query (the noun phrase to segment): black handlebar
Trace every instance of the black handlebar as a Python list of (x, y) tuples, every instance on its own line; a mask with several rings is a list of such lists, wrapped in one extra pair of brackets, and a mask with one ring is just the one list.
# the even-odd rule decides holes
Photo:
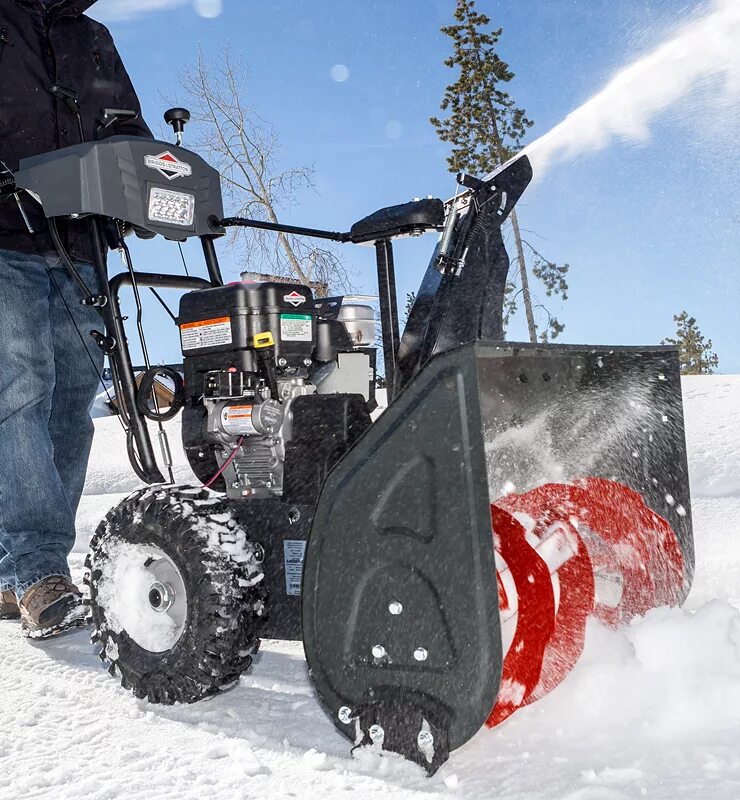
[(219, 225), (224, 228), (233, 227), (248, 227), (316, 238), (321, 238), (339, 242), (346, 243), (351, 241), (351, 237), (349, 233), (334, 232), (322, 230), (262, 221), (245, 218), (231, 217), (219, 221)]

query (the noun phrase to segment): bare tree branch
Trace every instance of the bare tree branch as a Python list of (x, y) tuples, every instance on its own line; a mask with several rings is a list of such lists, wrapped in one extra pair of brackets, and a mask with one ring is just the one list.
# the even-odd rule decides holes
[[(279, 138), (275, 129), (247, 100), (248, 70), (243, 58), (234, 57), (228, 45), (217, 62), (209, 63), (201, 49), (195, 62), (182, 70), (179, 76), (180, 85), (188, 99), (197, 133), (194, 145), (222, 174), (224, 198), (231, 214), (275, 223), (279, 222), (279, 212), (297, 205), (300, 191), (314, 189), (313, 172), (309, 167), (295, 167), (282, 170), (278, 167)], [(350, 277), (338, 254), (325, 246), (319, 246), (311, 239), (240, 227), (231, 234), (231, 245), (244, 260), (245, 270), (291, 277), (304, 284), (319, 281), (338, 291), (353, 291)]]

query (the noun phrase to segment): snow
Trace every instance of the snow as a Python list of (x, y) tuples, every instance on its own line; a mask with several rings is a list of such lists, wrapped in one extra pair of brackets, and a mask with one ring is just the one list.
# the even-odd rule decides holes
[[(141, 647), (152, 652), (164, 652), (177, 642), (182, 629), (169, 614), (157, 612), (150, 605), (137, 602), (139, 598), (147, 595), (154, 579), (150, 570), (144, 566), (150, 562), (164, 557), (159, 549), (137, 545), (129, 545), (125, 547), (119, 542), (107, 548), (108, 560), (105, 564), (99, 583), (99, 596), (102, 606), (107, 609), (106, 618), (107, 626), (115, 633), (125, 630)], [(111, 661), (117, 660), (109, 645), (108, 656)]]
[(740, 85), (740, 56), (737, 45), (740, 28), (740, 7), (736, 0), (713, 0), (703, 6), (701, 15), (695, 17), (649, 53), (618, 72), (600, 91), (571, 113), (560, 123), (525, 149), (533, 163), (535, 175), (540, 178), (551, 164), (560, 160), (571, 161), (587, 153), (603, 150), (614, 140), (641, 143), (649, 139), (656, 118), (690, 95), (695, 103), (701, 98), (712, 97), (715, 104), (735, 106)]
[[(20, 639), (17, 622), (0, 623), (0, 785), (8, 797), (100, 800), (282, 798), (496, 798), (503, 800), (695, 800), (737, 800), (740, 796), (740, 523), (740, 375), (685, 378), (684, 390), (697, 556), (696, 581), (684, 609), (658, 609), (617, 632), (590, 623), (585, 653), (565, 682), (544, 699), (520, 711), (497, 729), (483, 730), (429, 780), (418, 767), (366, 751), (351, 759), (348, 744), (321, 710), (308, 677), (300, 643), (265, 642), (253, 668), (232, 691), (194, 706), (154, 707), (126, 693), (99, 663), (85, 631), (41, 645)], [(94, 453), (79, 517), (79, 535), (72, 561), (78, 577), (89, 537), (107, 510), (140, 484), (128, 469), (122, 432), (115, 416), (97, 418)], [(168, 423), (179, 481), (189, 481), (175, 422)]]

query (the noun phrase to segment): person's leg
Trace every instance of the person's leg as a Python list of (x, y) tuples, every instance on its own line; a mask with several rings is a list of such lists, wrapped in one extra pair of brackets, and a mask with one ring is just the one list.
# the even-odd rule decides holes
[(30, 586), (51, 575), (69, 575), (67, 557), (74, 540), (74, 518), (67, 494), (54, 463), (54, 450), (48, 428), (55, 385), (54, 351), (49, 318), (50, 287), (44, 258), (0, 250), (0, 547), (5, 554), (0, 561), (0, 586), (13, 586), (19, 599)]
[(0, 594), (9, 590), (15, 590), (15, 565), (7, 552), (0, 544)]
[[(54, 447), (56, 468), (65, 490), (72, 515), (76, 514), (84, 483), (94, 430), (89, 410), (100, 385), (100, 377), (103, 367), (103, 355), (90, 335), (90, 330), (103, 330), (103, 322), (95, 309), (81, 305), (80, 291), (67, 272), (57, 261), (52, 271), (53, 282), (50, 299), (50, 315), (56, 374), (56, 381), (52, 401), (49, 431)], [(94, 268), (89, 264), (77, 264), (78, 268), (87, 285), (96, 291)]]

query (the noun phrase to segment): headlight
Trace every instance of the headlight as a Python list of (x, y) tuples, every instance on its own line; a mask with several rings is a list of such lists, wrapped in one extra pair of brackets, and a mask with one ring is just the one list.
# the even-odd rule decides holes
[(195, 197), (190, 194), (154, 187), (151, 191), (149, 202), (148, 216), (149, 220), (169, 224), (189, 227), (193, 225), (195, 205)]

